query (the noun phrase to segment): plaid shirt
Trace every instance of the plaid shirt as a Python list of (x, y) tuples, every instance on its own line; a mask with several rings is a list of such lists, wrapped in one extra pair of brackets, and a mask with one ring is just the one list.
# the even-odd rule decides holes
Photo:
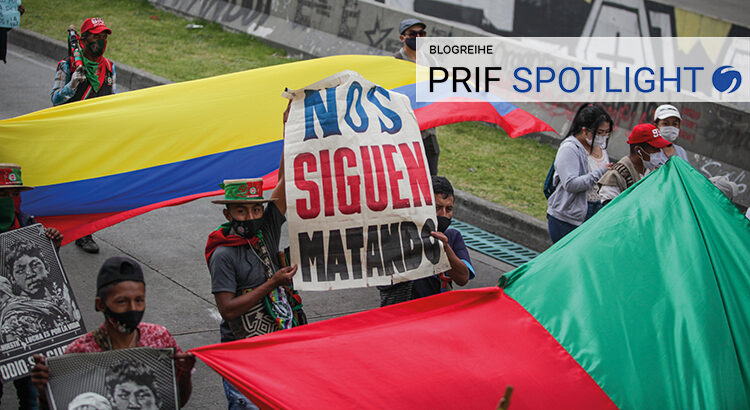
[[(52, 90), (50, 93), (53, 106), (61, 105), (69, 101), (75, 94), (76, 90), (70, 87), (70, 83), (72, 75), (70, 70), (69, 61), (66, 59), (61, 61), (58, 65)], [(117, 93), (116, 84), (116, 74), (115, 63), (112, 61), (112, 92), (113, 94)]]

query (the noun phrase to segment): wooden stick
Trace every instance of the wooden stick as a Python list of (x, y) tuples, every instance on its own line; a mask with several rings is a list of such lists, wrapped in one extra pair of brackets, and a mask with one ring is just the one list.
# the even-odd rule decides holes
[(510, 398), (512, 394), (514, 389), (513, 386), (510, 385), (506, 386), (506, 387), (504, 395), (499, 402), (497, 410), (508, 410), (508, 408), (510, 404)]

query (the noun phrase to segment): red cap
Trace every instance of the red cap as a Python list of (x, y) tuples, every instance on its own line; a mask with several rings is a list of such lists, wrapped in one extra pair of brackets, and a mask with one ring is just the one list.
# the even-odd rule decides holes
[(90, 18), (85, 20), (81, 27), (80, 33), (82, 34), (86, 32), (90, 32), (93, 34), (101, 33), (102, 32), (106, 32), (108, 35), (111, 34), (111, 30), (107, 28), (102, 18), (94, 17), (96, 18)]
[(672, 143), (661, 137), (660, 131), (655, 125), (648, 123), (639, 124), (634, 127), (629, 135), (627, 143), (631, 145), (645, 142), (654, 147), (658, 148), (662, 148), (671, 144)]

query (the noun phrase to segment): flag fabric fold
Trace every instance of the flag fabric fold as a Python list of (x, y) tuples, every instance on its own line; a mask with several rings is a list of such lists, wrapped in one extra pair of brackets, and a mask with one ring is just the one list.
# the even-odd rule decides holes
[[(357, 71), (366, 78), (388, 89), (396, 89), (415, 84), (415, 64), (389, 57), (349, 55), (307, 60), (192, 81), (155, 87), (58, 106), (0, 122), (0, 144), (3, 148), (3, 161), (21, 164), (26, 182), (38, 188), (22, 193), (24, 211), (36, 216), (45, 224), (57, 227), (65, 234), (65, 243), (148, 210), (215, 194), (219, 183), (224, 179), (270, 176), (277, 169), (282, 149), (282, 115), (287, 101), (280, 96), (286, 87), (299, 88), (346, 69)], [(486, 104), (480, 116), (474, 106), (444, 102), (421, 108), (418, 115), (421, 129), (460, 121), (479, 120), (498, 123), (513, 137), (527, 132), (552, 130), (547, 124), (508, 104), (498, 111)]]

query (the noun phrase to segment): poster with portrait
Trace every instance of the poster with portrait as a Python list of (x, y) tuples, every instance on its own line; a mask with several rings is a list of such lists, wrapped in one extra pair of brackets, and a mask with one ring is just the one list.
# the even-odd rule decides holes
[(33, 354), (41, 354), (47, 357), (61, 355), (67, 345), (86, 332), (80, 311), (52, 241), (46, 236), (44, 227), (39, 223), (0, 234), (0, 374), (2, 383), (28, 375), (33, 365)]
[(294, 287), (299, 290), (327, 290), (391, 284), (433, 275), (448, 270), (450, 266), (440, 241), (430, 234), (438, 229), (430, 175), (419, 127), (407, 96), (386, 89), (351, 71), (343, 71), (299, 90), (289, 90), (283, 95), (291, 100), (289, 115), (285, 128), (284, 165), (291, 262), (299, 265), (299, 271), (294, 277)]
[(50, 408), (63, 410), (74, 409), (123, 410), (127, 409), (160, 410), (178, 408), (176, 376), (172, 349), (161, 349), (140, 347), (95, 353), (75, 353), (49, 359), (50, 378), (47, 391)]

